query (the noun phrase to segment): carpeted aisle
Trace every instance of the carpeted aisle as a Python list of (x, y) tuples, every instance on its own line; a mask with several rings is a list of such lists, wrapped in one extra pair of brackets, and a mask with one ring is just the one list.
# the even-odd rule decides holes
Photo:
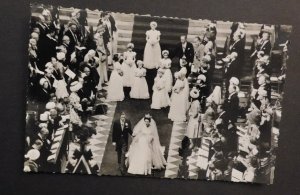
[[(160, 140), (162, 146), (165, 146), (165, 157), (167, 160), (167, 155), (172, 129), (172, 122), (167, 117), (168, 113), (168, 109), (154, 110), (150, 109), (151, 100), (142, 100), (128, 99), (128, 98), (123, 101), (118, 103), (115, 111), (114, 120), (118, 120), (122, 111), (126, 113), (127, 118), (131, 121), (133, 127), (146, 113), (150, 113), (153, 117), (157, 124), (158, 128), (158, 132)], [(116, 154), (115, 148), (112, 144), (112, 131), (111, 129), (108, 139), (103, 158), (102, 164), (100, 170), (100, 175), (121, 175), (118, 169), (117, 156), (117, 152)], [(152, 176), (157, 177), (164, 177), (164, 170), (162, 171), (154, 171)]]

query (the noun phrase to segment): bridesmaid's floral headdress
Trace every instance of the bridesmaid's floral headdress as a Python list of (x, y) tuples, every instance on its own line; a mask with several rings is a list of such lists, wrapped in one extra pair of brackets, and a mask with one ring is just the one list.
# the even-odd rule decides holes
[(144, 120), (147, 119), (151, 121), (152, 117), (150, 114), (146, 114), (144, 117)]

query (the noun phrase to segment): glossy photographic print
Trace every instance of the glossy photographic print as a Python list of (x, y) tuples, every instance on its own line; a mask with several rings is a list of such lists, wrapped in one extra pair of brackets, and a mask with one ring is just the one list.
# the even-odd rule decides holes
[(289, 57), (290, 39), (293, 26), (282, 24), (262, 24), (239, 21), (230, 21), (182, 18), (161, 16), (141, 15), (133, 13), (110, 12), (103, 7), (93, 10), (86, 8), (64, 7), (32, 3), (28, 39), (28, 55), (25, 142), (23, 172), (86, 174), (132, 177), (177, 178), (184, 179), (272, 184), (275, 178), (276, 156), (278, 145), (284, 88)]

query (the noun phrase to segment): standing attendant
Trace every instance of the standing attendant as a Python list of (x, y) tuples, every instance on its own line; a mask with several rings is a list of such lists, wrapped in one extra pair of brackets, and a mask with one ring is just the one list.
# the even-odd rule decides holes
[(147, 69), (143, 68), (143, 62), (139, 60), (140, 61), (137, 61), (138, 68), (135, 68), (133, 74), (134, 72), (134, 76), (130, 93), (130, 97), (132, 98), (139, 99), (149, 99), (149, 97), (148, 86), (145, 78), (146, 74), (146, 70)]
[(126, 118), (126, 114), (123, 112), (121, 112), (120, 118), (115, 121), (114, 121), (113, 125), (112, 140), (114, 146), (116, 146), (116, 148), (118, 160), (119, 169), (120, 169), (122, 175), (125, 174), (125, 155), (128, 150), (128, 137), (132, 135), (132, 131), (131, 124), (130, 120)]
[(134, 71), (136, 68), (135, 59), (136, 61), (136, 52), (133, 51), (134, 45), (133, 43), (129, 43), (127, 46), (127, 51), (126, 51), (123, 53), (124, 61), (122, 64), (122, 69), (124, 74), (123, 77), (123, 83), (124, 87), (132, 87), (134, 77)]
[(145, 68), (150, 69), (154, 69), (159, 64), (161, 57), (161, 49), (159, 41), (160, 41), (160, 35), (161, 35), (160, 31), (156, 30), (157, 26), (157, 23), (153, 21), (150, 24), (151, 30), (148, 30), (146, 33), (146, 41), (147, 41), (144, 52), (144, 64)]
[(168, 118), (172, 120), (172, 121), (181, 122), (186, 121), (186, 119), (187, 103), (184, 101), (187, 101), (186, 94), (185, 95), (186, 90), (185, 88), (186, 86), (184, 81), (185, 75), (180, 72), (176, 72), (175, 74), (175, 78), (177, 79), (174, 86), (172, 90), (171, 100), (170, 109), (168, 116)]
[(153, 89), (153, 93), (152, 100), (151, 109), (159, 109), (164, 108), (170, 105), (170, 101), (167, 89), (166, 88), (166, 80), (164, 76), (164, 69), (159, 69), (157, 73), (157, 75), (154, 81)]
[(166, 89), (169, 94), (172, 91), (173, 81), (172, 73), (170, 67), (171, 69), (171, 64), (172, 62), (170, 58), (169, 57), (169, 52), (168, 50), (164, 50), (163, 52), (162, 50), (162, 55), (163, 57), (160, 62), (159, 67), (163, 69), (164, 69), (164, 77), (166, 81)]
[(188, 113), (189, 117), (186, 133), (186, 135), (190, 140), (190, 144), (191, 142), (190, 148), (192, 148), (194, 144), (193, 145), (193, 140), (194, 138), (198, 138), (199, 134), (198, 132), (199, 128), (199, 121), (200, 107), (200, 103), (198, 99), (199, 95), (199, 90), (195, 87), (191, 90), (190, 95), (190, 96), (192, 100)]
[(108, 85), (107, 94), (107, 99), (110, 101), (122, 101), (124, 100), (123, 81), (123, 77), (122, 79), (123, 73), (122, 68), (120, 62), (119, 64), (119, 59), (117, 55), (117, 54), (113, 56), (114, 66), (114, 70), (112, 71)]
[(144, 62), (144, 66), (147, 70), (147, 75), (146, 77), (149, 89), (149, 92), (152, 93), (152, 88), (154, 83), (154, 79), (156, 75), (157, 71), (156, 66), (160, 63), (161, 57), (160, 37), (161, 34), (160, 31), (156, 30), (157, 26), (157, 22), (152, 21), (150, 24), (151, 29), (146, 32), (146, 43), (144, 51), (144, 56), (143, 60)]

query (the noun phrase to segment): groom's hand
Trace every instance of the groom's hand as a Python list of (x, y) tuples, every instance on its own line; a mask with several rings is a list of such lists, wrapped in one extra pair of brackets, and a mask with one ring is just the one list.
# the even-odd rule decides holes
[(111, 144), (114, 146), (117, 144), (114, 142)]

